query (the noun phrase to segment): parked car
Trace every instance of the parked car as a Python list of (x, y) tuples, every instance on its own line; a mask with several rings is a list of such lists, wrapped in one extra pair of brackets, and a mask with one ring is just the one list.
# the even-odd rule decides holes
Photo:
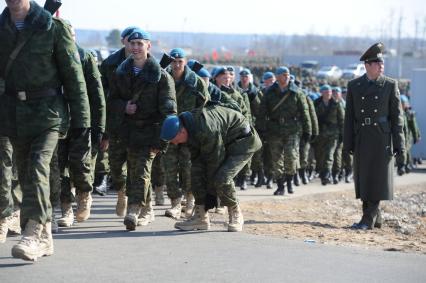
[(350, 64), (352, 65), (348, 65), (343, 71), (342, 78), (347, 79), (353, 79), (362, 76), (366, 72), (364, 64)]
[(342, 71), (339, 67), (335, 66), (323, 66), (317, 73), (317, 77), (318, 79), (337, 80), (342, 76)]
[(319, 65), (318, 61), (305, 61), (300, 64), (300, 67), (302, 71), (302, 76), (311, 76), (315, 75), (319, 68)]

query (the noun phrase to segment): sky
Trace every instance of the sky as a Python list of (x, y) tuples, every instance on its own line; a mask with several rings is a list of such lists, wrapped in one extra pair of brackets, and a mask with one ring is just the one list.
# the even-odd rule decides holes
[[(75, 28), (109, 30), (115, 28), (122, 29), (131, 25), (139, 26), (148, 31), (163, 31), (186, 32), (268, 34), (303, 35), (307, 34), (349, 36), (388, 37), (397, 37), (398, 24), (401, 17), (402, 37), (414, 37), (416, 33), (416, 19), (418, 23), (418, 37), (422, 38), (426, 32), (426, 2), (422, 0), (325, 0), (319, 1), (297, 0), (290, 1), (282, 0), (253, 1), (245, 0), (214, 0), (210, 1), (194, 0), (119, 0), (62, 0), (61, 17), (70, 20)], [(1, 11), (7, 5), (2, 0), (0, 5)], [(45, 0), (35, 0), (42, 5)]]

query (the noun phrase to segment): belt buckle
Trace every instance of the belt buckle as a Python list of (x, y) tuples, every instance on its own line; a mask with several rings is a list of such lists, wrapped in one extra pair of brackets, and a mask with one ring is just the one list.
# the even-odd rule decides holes
[(17, 94), (17, 96), (18, 100), (23, 101), (27, 100), (26, 99), (26, 92), (24, 91), (19, 91)]
[(366, 118), (364, 119), (365, 125), (371, 125), (371, 118)]

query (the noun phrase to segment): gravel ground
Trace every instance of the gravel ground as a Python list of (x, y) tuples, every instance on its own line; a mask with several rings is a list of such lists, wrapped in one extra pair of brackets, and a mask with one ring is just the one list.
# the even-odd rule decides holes
[[(308, 243), (316, 244), (317, 243), (347, 246), (357, 246), (369, 248), (376, 248), (389, 251), (397, 251), (421, 253), (426, 254), (426, 183), (408, 187), (397, 188), (395, 192), (395, 200), (381, 202), (382, 214), (385, 221), (383, 228), (365, 231), (355, 231), (348, 228), (355, 222), (358, 222), (361, 217), (361, 200), (355, 200), (354, 192), (323, 193), (311, 195), (293, 199), (254, 201), (241, 203), (245, 220), (245, 233), (267, 235), (293, 239), (299, 239)], [(227, 215), (211, 214), (213, 223), (222, 224)]]

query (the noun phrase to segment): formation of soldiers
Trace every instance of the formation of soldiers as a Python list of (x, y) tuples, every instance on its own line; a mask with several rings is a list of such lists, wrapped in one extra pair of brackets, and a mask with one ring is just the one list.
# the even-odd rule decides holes
[[(228, 231), (242, 231), (244, 222), (235, 192), (235, 185), (245, 191), (249, 182), (256, 187), (276, 188), (274, 195), (292, 194), (300, 183), (307, 184), (318, 174), (323, 185), (352, 181), (352, 156), (343, 149), (343, 137), (346, 89), (336, 85), (310, 83), (309, 79), (292, 75), (289, 68), (282, 66), (264, 73), (259, 86), (255, 84), (250, 69), (244, 68), (239, 73), (240, 80), (235, 82), (235, 69), (231, 66), (217, 66), (210, 71), (194, 60), (189, 60), (183, 49), (174, 47), (160, 63), (150, 54), (151, 34), (137, 27), (127, 27), (121, 34), (123, 47), (104, 60), (98, 70), (95, 56), (75, 44), (73, 29), (69, 23), (52, 17), (34, 2), (24, 1), (28, 4), (28, 16), (32, 21), (10, 18), (15, 7), (11, 4), (0, 17), (0, 39), (2, 43), (0, 65), (3, 86), (1, 91), (0, 158), (1, 173), (0, 210), (0, 242), (4, 242), (8, 232), (19, 233), (24, 229), (22, 240), (11, 249), (13, 256), (29, 260), (53, 253), (52, 232), (89, 219), (93, 192), (104, 196), (110, 187), (117, 191), (116, 215), (124, 218), (125, 228), (130, 231), (155, 221), (154, 205), (165, 205), (164, 192), (170, 198), (171, 206), (164, 214), (176, 220), (185, 219), (174, 226), (182, 230), (207, 230), (210, 226), (208, 211), (215, 208), (217, 213), (229, 212)], [(408, 98), (403, 100), (406, 117), (404, 128), (408, 148), (421, 139)], [(411, 157), (408, 151), (398, 159), (398, 174), (411, 171)], [(13, 45), (15, 34), (22, 31), (27, 37), (20, 48)], [(42, 36), (34, 37), (26, 30), (41, 29), (46, 33)], [(56, 220), (54, 207), (61, 207), (61, 216)], [(15, 53), (16, 62), (8, 61), (10, 53)], [(75, 215), (71, 204), (75, 201), (77, 205)], [(29, 41), (32, 46), (21, 49)], [(49, 46), (58, 46), (52, 51)]]

